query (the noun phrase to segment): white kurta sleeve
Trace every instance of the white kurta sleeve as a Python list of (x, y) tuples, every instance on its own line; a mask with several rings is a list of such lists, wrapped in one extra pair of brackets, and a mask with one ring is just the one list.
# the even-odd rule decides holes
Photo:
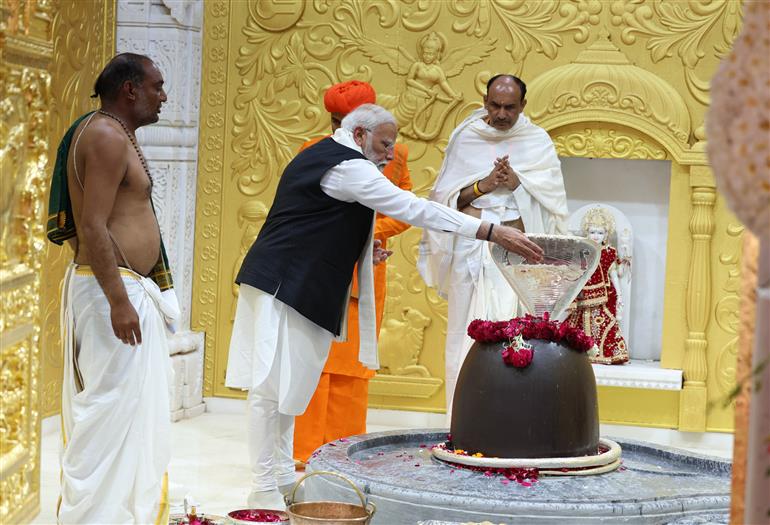
[(420, 227), (454, 233), (474, 239), (481, 224), (481, 220), (434, 202), (416, 196), (412, 193), (398, 188), (379, 172), (372, 162), (362, 159), (353, 159), (344, 162), (329, 170), (324, 176), (321, 182), (321, 188), (328, 196), (347, 202), (357, 202), (374, 210), (401, 221)]

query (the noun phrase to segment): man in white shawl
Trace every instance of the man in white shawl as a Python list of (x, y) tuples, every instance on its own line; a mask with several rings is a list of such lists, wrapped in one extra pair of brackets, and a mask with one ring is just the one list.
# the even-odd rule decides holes
[[(566, 234), (567, 203), (559, 160), (552, 142), (546, 131), (531, 122), (522, 112), (526, 104), (526, 84), (515, 76), (497, 74), (488, 83), (483, 108), (475, 111), (454, 130), (447, 145), (445, 159), (429, 199), (492, 223), (510, 225), (528, 233)], [(427, 285), (436, 288), (441, 296), (448, 299), (448, 312), (445, 357), (446, 414), (450, 414), (458, 372), (473, 341), (467, 336), (467, 326), (473, 319), (506, 320), (517, 315), (518, 303), (516, 296), (495, 265), (485, 244), (479, 241), (426, 230), (422, 238), (418, 268)]]

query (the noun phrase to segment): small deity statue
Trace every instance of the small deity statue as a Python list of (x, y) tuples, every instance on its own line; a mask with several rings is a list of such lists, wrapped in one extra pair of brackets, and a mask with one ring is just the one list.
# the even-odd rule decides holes
[(623, 311), (623, 300), (619, 278), (619, 272), (627, 271), (628, 261), (620, 258), (617, 251), (609, 242), (615, 230), (615, 220), (609, 210), (597, 205), (586, 212), (581, 222), (581, 233), (602, 246), (599, 264), (591, 277), (570, 307), (566, 321), (574, 326), (582, 328), (585, 333), (593, 338), (596, 346), (593, 352), (588, 353), (592, 362), (604, 364), (622, 364), (629, 360), (628, 349), (619, 324)]

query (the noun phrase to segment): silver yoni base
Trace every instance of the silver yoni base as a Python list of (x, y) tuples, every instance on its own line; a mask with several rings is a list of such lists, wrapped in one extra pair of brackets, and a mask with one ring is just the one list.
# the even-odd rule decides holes
[[(619, 470), (606, 474), (583, 477), (542, 477), (529, 488), (514, 482), (503, 484), (502, 477), (456, 468), (433, 457), (430, 447), (447, 439), (447, 430), (426, 429), (406, 432), (384, 432), (361, 435), (336, 441), (321, 447), (309, 461), (307, 471), (331, 471), (341, 473), (362, 489), (377, 506), (373, 525), (414, 524), (431, 520), (435, 523), (479, 521), (512, 524), (667, 524), (688, 525), (729, 522), (731, 464), (727, 461), (636, 441), (616, 439), (623, 449), (623, 465)], [(358, 498), (342, 481), (328, 476), (314, 476), (306, 481), (306, 501), (332, 500), (352, 502)]]

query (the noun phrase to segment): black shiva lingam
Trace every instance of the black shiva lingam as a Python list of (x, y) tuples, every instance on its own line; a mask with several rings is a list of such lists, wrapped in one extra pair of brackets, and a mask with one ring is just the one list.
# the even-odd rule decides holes
[(526, 468), (539, 470), (540, 474), (565, 475), (597, 474), (614, 470), (620, 465), (620, 447), (615, 442), (599, 437), (598, 403), (595, 378), (587, 353), (596, 348), (593, 342), (581, 329), (553, 320), (565, 312), (594, 271), (599, 261), (600, 247), (589, 239), (571, 236), (529, 235), (544, 250), (545, 258), (541, 263), (530, 264), (521, 257), (497, 246), (490, 247), (493, 259), (530, 314), (507, 321), (496, 322), (476, 320), (469, 327), (469, 335), (475, 340), (461, 368), (455, 392), (451, 423), (451, 440), (433, 451), (437, 459), (477, 468)]

